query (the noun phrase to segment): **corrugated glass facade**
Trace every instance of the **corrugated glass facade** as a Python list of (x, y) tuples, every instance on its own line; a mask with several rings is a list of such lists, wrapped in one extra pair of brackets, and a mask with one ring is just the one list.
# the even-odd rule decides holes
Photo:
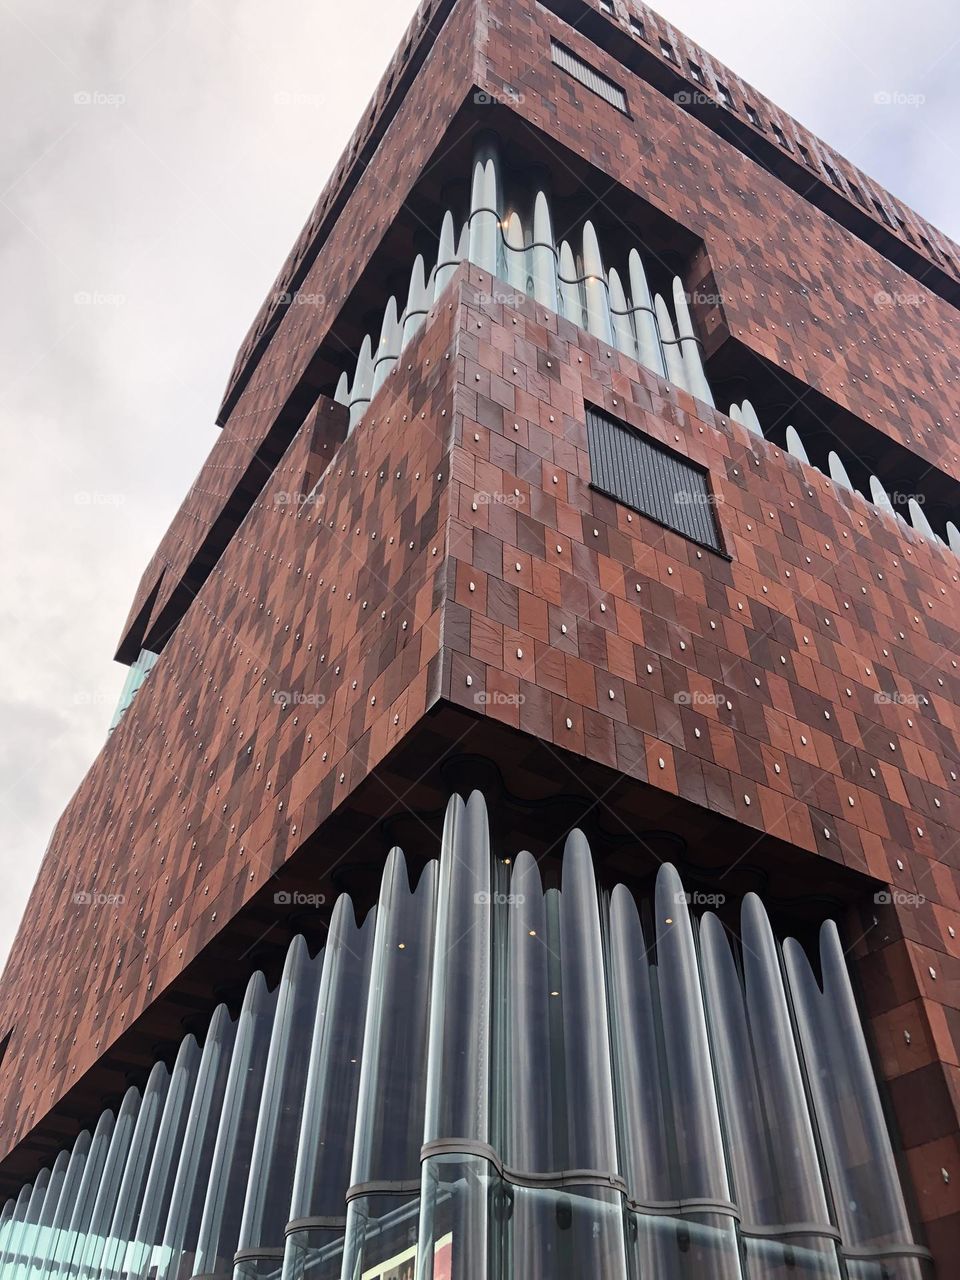
[(216, 1008), (201, 1045), (191, 1036), (54, 1161), (0, 1210), (0, 1277), (183, 1280), (193, 1276), (307, 1280), (593, 1280), (794, 1280), (923, 1280), (929, 1257), (915, 1241), (837, 927), (823, 922), (817, 955), (775, 932), (759, 897), (745, 897), (736, 931), (715, 910), (693, 908), (675, 868), (664, 864), (649, 897), (598, 882), (590, 847), (580, 831), (568, 836), (559, 884), (547, 884), (533, 856), (492, 850), (484, 801), (478, 793), (449, 803), (440, 854), (411, 885), (402, 851), (389, 853), (377, 904), (359, 924), (348, 896), (335, 903), (324, 948), (313, 956), (301, 936), (290, 944), (280, 984), (271, 992), (262, 973), (252, 974), (241, 1009)]

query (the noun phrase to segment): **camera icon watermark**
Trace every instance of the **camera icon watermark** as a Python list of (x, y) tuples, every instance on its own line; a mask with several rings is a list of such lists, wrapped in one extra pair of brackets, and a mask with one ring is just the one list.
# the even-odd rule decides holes
[(126, 102), (126, 96), (121, 93), (96, 90), (80, 90), (73, 94), (74, 105), (83, 107), (92, 106), (98, 107), (119, 108)]
[(905, 706), (915, 708), (927, 705), (927, 700), (924, 695), (912, 693), (888, 692), (881, 691), (874, 694), (873, 698), (875, 705), (890, 705)]
[(474, 894), (474, 903), (479, 906), (504, 906), (511, 907), (522, 906), (525, 902), (525, 895), (521, 893), (517, 894), (498, 892), (487, 892), (483, 891)]
[(275, 905), (280, 906), (305, 907), (316, 909), (325, 905), (326, 901), (326, 895), (321, 893), (309, 893), (297, 890), (290, 891), (282, 890), (274, 893), (273, 900)]
[(926, 298), (924, 294), (916, 291), (895, 291), (879, 290), (873, 296), (874, 303), (879, 307), (919, 307), (925, 304)]
[(73, 903), (81, 906), (106, 907), (125, 904), (126, 899), (124, 894), (110, 894), (97, 891), (78, 891), (73, 894), (72, 899)]
[(927, 900), (923, 894), (913, 893), (897, 889), (877, 891), (873, 900), (876, 905), (890, 905), (916, 907), (923, 905)]
[(484, 106), (501, 104), (511, 106), (521, 105), (525, 100), (525, 95), (512, 86), (505, 84), (502, 90), (475, 90), (473, 97), (474, 104)]
[(918, 107), (924, 105), (926, 101), (926, 95), (921, 93), (885, 89), (876, 91), (873, 96), (874, 105), (883, 106), (895, 106)]
[(514, 694), (496, 690), (491, 692), (481, 691), (475, 694), (473, 700), (476, 706), (523, 706), (526, 701), (526, 696), (519, 693)]
[(74, 304), (79, 306), (100, 307), (112, 307), (117, 308), (124, 305), (127, 300), (126, 295), (120, 292), (109, 292), (92, 290), (81, 290), (74, 293), (73, 300)]
[(526, 300), (526, 294), (516, 291), (495, 289), (491, 292), (480, 291), (477, 296), (478, 303), (482, 305), (503, 305), (517, 307)]
[(726, 901), (726, 895), (719, 893), (708, 893), (697, 890), (691, 891), (681, 891), (674, 893), (674, 903), (678, 906), (685, 905), (689, 907), (720, 908)]
[(686, 106), (696, 105), (701, 106), (718, 106), (719, 102), (709, 94), (700, 90), (692, 90), (684, 89), (673, 93), (673, 100), (677, 105)]
[(323, 502), (323, 495), (312, 492), (306, 493), (299, 491), (278, 491), (273, 498), (273, 503), (275, 507), (295, 506), (299, 507), (317, 505)]
[(299, 691), (289, 691), (281, 690), (273, 692), (272, 701), (284, 709), (293, 706), (323, 707), (326, 702), (326, 696), (322, 694), (310, 694)]
[(292, 291), (284, 289), (274, 291), (271, 297), (271, 302), (275, 305), (302, 306), (322, 307), (326, 305), (327, 297), (326, 293), (300, 290)]
[(678, 691), (673, 698), (675, 705), (682, 706), (723, 706), (727, 702), (724, 694), (714, 692), (710, 693), (697, 690), (692, 691)]
[(701, 490), (693, 490), (677, 489), (675, 495), (675, 500), (677, 505), (707, 508), (722, 506), (725, 500), (721, 495)]
[(519, 508), (525, 505), (526, 499), (524, 493), (506, 493), (498, 491), (476, 491), (473, 496), (473, 501), (477, 506), (498, 505), (515, 508)]

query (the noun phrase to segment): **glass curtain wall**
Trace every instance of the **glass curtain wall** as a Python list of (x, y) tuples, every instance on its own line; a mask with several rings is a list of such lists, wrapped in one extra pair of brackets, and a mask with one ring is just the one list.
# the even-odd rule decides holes
[(192, 1034), (136, 1088), (0, 1208), (0, 1277), (23, 1280), (483, 1280), (930, 1280), (929, 1254), (916, 1242), (837, 928), (824, 921), (817, 955), (775, 934), (761, 899), (747, 895), (736, 932), (713, 911), (694, 914), (676, 868), (661, 867), (653, 894), (639, 899), (624, 885), (600, 889), (588, 843), (579, 831), (569, 835), (556, 884), (528, 852), (512, 856), (492, 849), (483, 797), (449, 803), (439, 856), (412, 879), (399, 848), (386, 861), (377, 904), (360, 921), (346, 894), (334, 906), (324, 947), (312, 956), (302, 936), (291, 943), (277, 988), (254, 972), (236, 1017), (219, 1005), (200, 1044)]

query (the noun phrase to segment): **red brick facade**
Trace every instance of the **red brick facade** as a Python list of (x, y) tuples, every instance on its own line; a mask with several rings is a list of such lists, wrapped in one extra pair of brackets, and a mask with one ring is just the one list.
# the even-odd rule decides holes
[[(567, 753), (647, 786), (663, 812), (722, 816), (737, 824), (745, 852), (788, 845), (811, 885), (850, 873), (848, 932), (925, 1227), (943, 1276), (960, 1250), (960, 766), (960, 560), (533, 302), (489, 305), (490, 278), (464, 266), (358, 428), (343, 445), (344, 410), (321, 397), (176, 627), (148, 681), (87, 776), (56, 829), (0, 992), (0, 1037), (11, 1031), (0, 1095), (0, 1151), (12, 1176), (75, 1124), (84, 1077), (112, 1085), (108, 1053), (144, 1021), (294, 854), (386, 758), (443, 706), (464, 708), (464, 738), (496, 720), (547, 744), (560, 790), (569, 784)], [(162, 612), (252, 456), (281, 414), (296, 411), (312, 381), (311, 358), (390, 222), (475, 83), (495, 93), (519, 85), (518, 127), (560, 165), (576, 156), (694, 234), (722, 303), (703, 316), (710, 352), (727, 340), (767, 360), (960, 482), (956, 385), (960, 362), (955, 309), (551, 14), (525, 0), (456, 5), (302, 287), (326, 297), (324, 307), (290, 307), (239, 396), (210, 459), (145, 576), (129, 621), (141, 638)], [(594, 404), (708, 468), (727, 558), (699, 548), (591, 489), (584, 405)], [(629, 93), (630, 120), (568, 79), (549, 62), (549, 33), (562, 38)], [(910, 288), (924, 297), (909, 319), (873, 299)], [(917, 899), (876, 904), (876, 881)], [(123, 899), (96, 909), (73, 900), (78, 891)], [(722, 702), (692, 704), (695, 692), (724, 693)], [(337, 448), (314, 500), (302, 501)]]

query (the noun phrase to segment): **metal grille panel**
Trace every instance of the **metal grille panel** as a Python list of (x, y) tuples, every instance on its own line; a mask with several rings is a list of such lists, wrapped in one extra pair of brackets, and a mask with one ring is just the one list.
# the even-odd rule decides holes
[(714, 499), (703, 470), (628, 427), (594, 410), (587, 410), (588, 437), (592, 482), (595, 488), (692, 540), (720, 552), (722, 547), (713, 510)]
[(624, 90), (601, 74), (563, 45), (553, 39), (552, 43), (552, 57), (555, 64), (592, 92), (599, 96), (620, 111), (627, 115), (627, 99)]

